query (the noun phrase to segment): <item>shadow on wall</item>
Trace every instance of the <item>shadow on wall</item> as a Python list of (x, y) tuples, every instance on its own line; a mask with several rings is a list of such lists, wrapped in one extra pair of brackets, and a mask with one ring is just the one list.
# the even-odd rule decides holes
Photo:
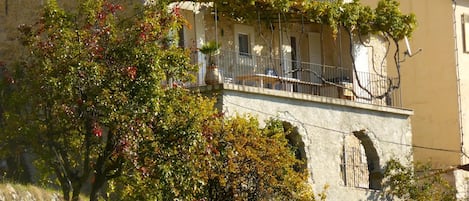
[[(382, 196), (382, 191), (380, 190), (368, 190), (367, 193), (367, 197), (366, 201), (383, 201), (392, 200), (391, 198), (387, 198)], [(361, 200), (364, 201), (366, 200)]]
[(373, 143), (369, 136), (366, 133), (366, 131), (362, 130), (360, 131), (353, 132), (354, 136), (358, 138), (363, 146), (365, 151), (367, 161), (368, 165), (369, 177), (369, 188), (371, 189), (378, 190), (383, 189), (381, 185), (383, 177), (384, 177), (383, 172), (379, 163), (379, 156)]
[(299, 167), (294, 167), (295, 171), (299, 171), (297, 172), (303, 171), (307, 169), (307, 161), (305, 149), (305, 145), (298, 131), (298, 128), (293, 126), (291, 123), (287, 122), (283, 122), (284, 131), (289, 134), (287, 134), (286, 137), (288, 141), (288, 144), (294, 148), (295, 154), (296, 159), (303, 161), (303, 164)]

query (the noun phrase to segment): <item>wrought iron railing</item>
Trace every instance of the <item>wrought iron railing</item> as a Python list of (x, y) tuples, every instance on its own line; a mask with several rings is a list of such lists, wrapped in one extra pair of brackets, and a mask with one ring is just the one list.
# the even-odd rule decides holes
[[(397, 107), (401, 106), (400, 88), (389, 90), (390, 83), (394, 85), (397, 80), (373, 73), (361, 72), (354, 73), (352, 68), (348, 68), (324, 65), (278, 58), (274, 56), (259, 56), (240, 54), (238, 52), (223, 50), (215, 58), (221, 77), (224, 83), (228, 83), (281, 90), (297, 93), (303, 93), (322, 96), (352, 100), (358, 102)], [(201, 54), (196, 52), (195, 55)]]

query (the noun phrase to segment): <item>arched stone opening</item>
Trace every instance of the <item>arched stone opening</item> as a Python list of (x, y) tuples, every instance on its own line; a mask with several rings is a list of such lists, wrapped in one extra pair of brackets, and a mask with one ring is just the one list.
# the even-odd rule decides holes
[(353, 132), (354, 136), (359, 139), (364, 149), (367, 161), (368, 166), (369, 178), (369, 188), (372, 189), (380, 189), (382, 188), (381, 183), (384, 176), (380, 166), (379, 157), (378, 153), (373, 143), (373, 142), (367, 133), (363, 130), (359, 131)]
[(303, 164), (299, 167), (295, 167), (296, 172), (297, 171), (302, 171), (306, 169), (307, 169), (307, 159), (305, 149), (305, 145), (302, 139), (302, 137), (299, 133), (298, 128), (294, 126), (291, 123), (283, 121), (283, 125), (284, 131), (287, 133), (286, 138), (288, 141), (289, 145), (293, 148), (295, 155), (296, 159), (303, 161)]
[(350, 135), (344, 136), (344, 142), (342, 160), (342, 172), (345, 186), (361, 188), (375, 189), (377, 190), (381, 189), (381, 184), (383, 177), (379, 162), (379, 155), (372, 140), (365, 131), (357, 131)]

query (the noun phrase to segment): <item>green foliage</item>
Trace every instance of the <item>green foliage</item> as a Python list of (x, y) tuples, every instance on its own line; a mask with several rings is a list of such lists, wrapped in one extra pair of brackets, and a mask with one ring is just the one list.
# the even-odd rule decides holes
[(206, 54), (211, 55), (216, 54), (220, 47), (220, 44), (219, 44), (214, 41), (210, 41), (208, 42), (202, 46), (199, 50), (204, 54)]
[(382, 31), (390, 35), (393, 40), (397, 41), (404, 38), (404, 36), (410, 36), (414, 30), (416, 26), (416, 18), (414, 14), (406, 15), (402, 15), (399, 9), (399, 2), (395, 0), (383, 0), (379, 2), (375, 12), (376, 14), (375, 25), (377, 29)]
[(415, 15), (411, 14), (407, 15), (401, 13), (399, 9), (399, 4), (397, 0), (380, 0), (376, 9), (373, 9), (367, 6), (362, 5), (359, 0), (355, 0), (351, 3), (347, 3), (345, 4), (340, 1), (326, 2), (319, 2), (313, 1), (305, 6), (305, 12), (309, 19), (313, 22), (330, 25), (335, 33), (341, 25), (342, 26), (351, 32), (355, 32), (360, 34), (377, 33), (381, 33), (388, 34), (393, 40), (398, 41), (404, 38), (404, 36), (411, 36), (416, 26), (416, 20)]
[(455, 190), (444, 177), (445, 170), (432, 170), (430, 164), (415, 164), (415, 167), (406, 167), (396, 160), (393, 159), (388, 161), (386, 165), (385, 177), (383, 186), (384, 186), (383, 196), (387, 198), (398, 198), (404, 200), (410, 200), (418, 201), (433, 200), (456, 201), (455, 195), (456, 191)]
[(208, 61), (209, 64), (213, 64), (212, 57), (217, 54), (218, 54), (219, 50), (221, 46), (220, 44), (215, 41), (210, 41), (206, 43), (199, 49), (201, 53), (205, 54), (209, 56)]
[(184, 21), (177, 11), (168, 12), (167, 2), (137, 7), (132, 18), (125, 14), (121, 5), (102, 0), (82, 0), (78, 9), (67, 12), (52, 0), (44, 8), (40, 20), (31, 26), (25, 25), (20, 26), (20, 40), (30, 51), (11, 69), (2, 68), (1, 96), (2, 124), (1, 138), (3, 143), (17, 147), (26, 147), (35, 153), (44, 175), (54, 174), (57, 181), (46, 181), (60, 184), (65, 200), (77, 200), (83, 185), (91, 185), (90, 200), (97, 200), (103, 186), (109, 183), (108, 197), (129, 200), (158, 200), (219, 198), (241, 200), (249, 198), (260, 200), (273, 198), (280, 199), (313, 200), (311, 188), (306, 182), (306, 172), (295, 172), (293, 167), (300, 163), (295, 157), (285, 138), (285, 133), (280, 124), (272, 122), (264, 129), (260, 129), (257, 121), (253, 118), (240, 118), (226, 119), (214, 109), (214, 100), (205, 97), (168, 82), (168, 80), (191, 81), (190, 72), (197, 70), (189, 62), (188, 52), (175, 46), (170, 42), (171, 30), (179, 28)]
[(350, 30), (358, 32), (359, 34), (374, 33), (379, 32), (373, 25), (375, 24), (376, 16), (375, 12), (370, 7), (362, 5), (356, 0), (351, 3), (343, 4), (343, 11), (341, 16), (340, 21), (343, 27), (345, 27)]
[(169, 92), (160, 99), (161, 106), (153, 121), (149, 122), (144, 126), (146, 130), (133, 138), (128, 140), (132, 142), (131, 151), (129, 156), (133, 165), (137, 170), (129, 175), (125, 178), (121, 178), (120, 184), (125, 186), (120, 199), (131, 200), (173, 200), (177, 198), (185, 200), (192, 200), (203, 194), (203, 187), (206, 182), (206, 175), (203, 174), (206, 169), (212, 167), (204, 165), (207, 160), (206, 147), (206, 141), (202, 134), (203, 126), (205, 123), (210, 121), (219, 114), (213, 108), (214, 101), (197, 95), (189, 95), (192, 93), (183, 89), (176, 89)]
[[(224, 200), (314, 200), (315, 196), (307, 182), (307, 172), (295, 172), (294, 167), (301, 166), (285, 138), (286, 132), (279, 121), (270, 121), (264, 129), (259, 128), (259, 123), (252, 117), (235, 117), (227, 120), (213, 109), (214, 101), (172, 84), (167, 80), (192, 81), (191, 72), (196, 71), (196, 67), (189, 64), (189, 53), (171, 44), (171, 30), (178, 29), (185, 22), (177, 10), (167, 11), (169, 1), (161, 1), (136, 8), (131, 18), (121, 10), (128, 9), (106, 0), (81, 0), (78, 10), (67, 11), (59, 7), (55, 0), (51, 0), (46, 4), (39, 20), (31, 26), (25, 25), (19, 27), (21, 41), (28, 49), (28, 53), (10, 70), (1, 65), (2, 76), (0, 82), (1, 141), (5, 144), (2, 151), (23, 150), (26, 146), (37, 155), (43, 168), (54, 173), (62, 189), (66, 200), (77, 199), (83, 185), (92, 180), (90, 200), (96, 200), (103, 185), (108, 181), (124, 200), (172, 200), (178, 198), (185, 200), (201, 199)], [(328, 24), (336, 31), (339, 25), (362, 34), (372, 32), (384, 32), (397, 39), (410, 35), (415, 27), (415, 17), (411, 15), (402, 15), (395, 0), (382, 0), (375, 11), (356, 2), (349, 4), (313, 1), (262, 0), (242, 1), (215, 1), (221, 10), (229, 6), (233, 17), (248, 10), (266, 11), (262, 14), (294, 11), (313, 22)], [(325, 193), (320, 193), (320, 199), (325, 200)], [(242, 16), (257, 19), (257, 16)]]
[[(264, 129), (260, 129), (258, 121), (254, 117), (235, 117), (211, 124), (203, 134), (209, 138), (208, 151), (215, 160), (210, 164), (206, 164), (213, 167), (207, 171), (208, 178), (207, 193), (209, 200), (315, 200), (311, 187), (307, 182), (307, 171), (301, 172), (294, 171), (294, 167), (299, 165), (303, 162), (296, 159), (293, 151), (285, 137), (286, 134), (280, 121), (270, 120)], [(324, 192), (320, 197), (325, 198)]]
[[(244, 3), (237, 1), (230, 1), (223, 0), (219, 1), (214, 1), (217, 5), (219, 11), (223, 13), (229, 13), (235, 20), (256, 20), (260, 18), (265, 19), (277, 19), (280, 12), (283, 17), (288, 16), (292, 18), (302, 17), (311, 22), (328, 25), (332, 28), (333, 32), (337, 33), (339, 28), (343, 27), (351, 32), (355, 32), (359, 34), (378, 33), (388, 34), (394, 40), (398, 41), (404, 38), (404, 36), (411, 36), (416, 26), (416, 18), (414, 14), (403, 14), (399, 9), (399, 2), (396, 0), (380, 0), (378, 4), (377, 8), (373, 9), (368, 6), (361, 4), (359, 0), (355, 0), (351, 3), (343, 3), (343, 1), (319, 1), (297, 0), (292, 1), (278, 0), (272, 0), (268, 1), (262, 0), (254, 0)], [(244, 12), (247, 10), (256, 12)]]
[[(166, 111), (180, 118), (172, 118), (172, 123), (166, 124), (162, 119), (158, 123), (164, 126), (151, 125), (157, 128), (159, 135), (148, 135), (149, 138), (160, 137), (165, 139), (166, 144), (155, 143), (158, 140), (141, 142), (134, 148), (138, 153), (134, 164), (138, 164), (139, 170), (115, 183), (116, 189), (122, 189), (118, 199), (131, 200), (172, 200), (176, 199), (191, 200), (315, 200), (311, 187), (307, 182), (307, 172), (296, 172), (293, 167), (303, 162), (296, 160), (291, 147), (285, 138), (286, 134), (281, 123), (277, 121), (270, 121), (265, 129), (261, 129), (256, 119), (251, 117), (239, 117), (227, 118), (222, 114), (214, 112), (208, 109), (213, 102), (199, 102), (199, 98), (169, 104), (173, 109)], [(191, 132), (202, 134), (194, 141), (197, 145), (189, 145), (190, 141), (185, 141), (181, 136)], [(325, 191), (318, 195), (321, 200), (325, 200), (326, 196)], [(193, 108), (196, 103), (201, 104), (201, 109)], [(189, 106), (191, 110), (179, 110)], [(167, 116), (161, 113), (162, 117)]]
[[(150, 143), (149, 134), (157, 136), (163, 134), (147, 125), (156, 124), (157, 119), (162, 121), (159, 125), (171, 125), (176, 118), (180, 118), (167, 111), (185, 111), (189, 108), (169, 109), (169, 104), (194, 99), (195, 95), (177, 87), (173, 88), (163, 86), (169, 80), (176, 80), (184, 82), (192, 80), (191, 73), (197, 68), (189, 63), (189, 52), (168, 43), (172, 29), (177, 29), (184, 21), (178, 13), (168, 11), (167, 2), (137, 7), (130, 18), (121, 11), (125, 8), (119, 4), (114, 4), (106, 0), (82, 0), (78, 9), (67, 11), (59, 7), (56, 1), (50, 0), (45, 6), (38, 21), (31, 26), (22, 24), (19, 28), (21, 41), (29, 50), (9, 72), (12, 77), (5, 77), (0, 90), (7, 92), (2, 94), (2, 122), (1, 141), (22, 151), (26, 147), (37, 155), (49, 172), (53, 172), (61, 186), (65, 200), (76, 199), (84, 184), (91, 185), (90, 200), (96, 200), (103, 185), (109, 180), (120, 176), (126, 169), (136, 169), (134, 143)], [(196, 133), (180, 131), (178, 138), (186, 143), (183, 149), (190, 149), (198, 143)], [(161, 136), (150, 142), (167, 145), (167, 138)], [(205, 101), (199, 97), (198, 101)]]

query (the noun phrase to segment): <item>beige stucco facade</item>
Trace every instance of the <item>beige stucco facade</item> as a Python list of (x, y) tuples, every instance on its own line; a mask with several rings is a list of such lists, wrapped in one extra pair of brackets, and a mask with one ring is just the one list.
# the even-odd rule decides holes
[[(460, 28), (460, 14), (453, 15), (453, 6), (451, 1), (402, 0), (400, 0), (401, 10), (405, 13), (415, 13), (418, 23), (418, 27), (409, 41), (414, 53), (419, 49), (423, 50), (417, 54), (407, 58), (402, 64), (402, 96), (404, 107), (413, 109), (415, 113), (412, 120), (414, 134), (413, 138), (415, 147), (414, 152), (415, 160), (424, 161), (431, 160), (437, 165), (445, 166), (458, 164), (462, 162), (460, 153), (462, 141), (461, 134), (460, 110), (458, 86), (458, 72), (463, 64), (460, 60), (458, 63), (456, 52), (461, 52), (462, 48), (458, 51), (455, 46), (455, 28)], [(377, 1), (373, 0), (363, 0), (363, 2), (375, 6)], [(402, 55), (406, 49), (405, 43), (401, 43)], [(456, 10), (463, 9), (459, 6)]]
[[(400, 0), (400, 8), (405, 13), (415, 13), (418, 23), (418, 27), (409, 42), (414, 54), (421, 47), (422, 51), (412, 57), (408, 57), (402, 64), (402, 88), (403, 106), (414, 110), (415, 114), (412, 118), (414, 153), (414, 160), (424, 162), (431, 161), (436, 167), (444, 169), (457, 165), (469, 163), (468, 153), (469, 149), (469, 65), (469, 55), (463, 44), (468, 38), (464, 39), (464, 33), (469, 33), (464, 27), (464, 14), (469, 14), (469, 0), (437, 0), (433, 1), (423, 0)], [(468, 197), (467, 172), (459, 170), (454, 173), (455, 184), (458, 188), (458, 197)], [(377, 0), (363, 0), (363, 1), (375, 7)], [(401, 49), (406, 49), (405, 43), (401, 43)]]
[[(415, 148), (414, 153), (415, 159), (420, 161), (431, 160), (437, 165), (445, 166), (461, 164), (461, 154), (459, 153), (462, 143), (460, 126), (460, 109), (458, 93), (458, 79), (457, 74), (458, 68), (455, 52), (455, 35), (454, 28), (461, 25), (453, 21), (453, 9), (451, 1), (436, 1), (432, 2), (424, 1), (402, 1), (403, 11), (408, 5), (408, 11), (416, 14), (419, 25), (409, 44), (414, 48), (422, 48), (422, 52), (414, 57), (409, 59), (402, 64), (403, 74), (403, 97), (405, 106), (414, 109), (416, 114), (413, 119), (414, 129), (414, 145), (426, 148)], [(455, 151), (441, 151), (436, 149), (451, 150)]]

